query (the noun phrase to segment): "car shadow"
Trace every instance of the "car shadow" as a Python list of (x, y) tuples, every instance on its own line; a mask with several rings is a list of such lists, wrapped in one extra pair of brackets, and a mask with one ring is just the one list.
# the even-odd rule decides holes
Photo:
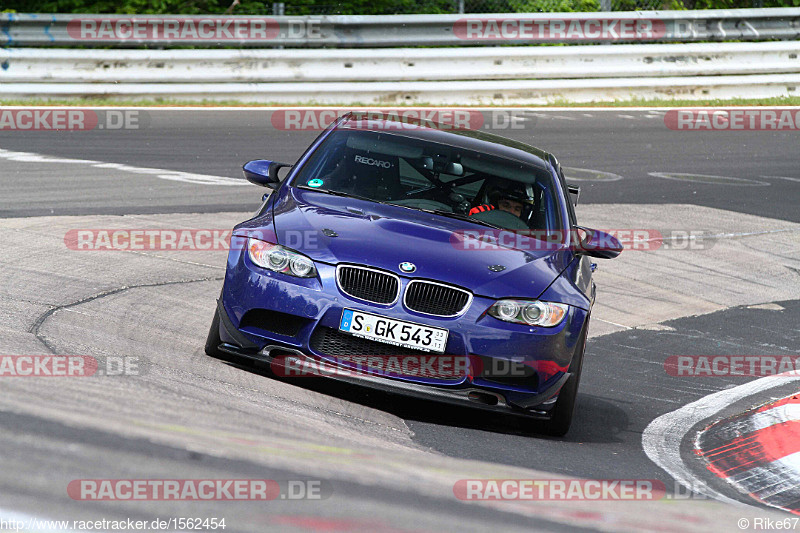
[(552, 437), (542, 433), (542, 422), (521, 417), (406, 396), (324, 378), (309, 377), (289, 378), (278, 376), (271, 372), (268, 364), (259, 362), (242, 362), (226, 361), (231, 365), (285, 383), (392, 414), (404, 420), (511, 435), (526, 436), (551, 440), (585, 442), (620, 442), (618, 435), (628, 428), (628, 416), (620, 406), (600, 397), (578, 393), (575, 416), (569, 433), (564, 437)]

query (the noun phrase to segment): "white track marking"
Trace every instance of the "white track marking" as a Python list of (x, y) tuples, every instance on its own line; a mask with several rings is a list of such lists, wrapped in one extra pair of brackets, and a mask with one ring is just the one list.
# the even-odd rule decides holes
[(633, 327), (606, 320), (605, 320), (601, 318), (594, 317), (593, 319), (602, 322), (616, 326), (627, 330), (634, 329)]
[(0, 159), (5, 159), (11, 161), (29, 163), (58, 164), (73, 164), (90, 166), (95, 168), (116, 170), (122, 172), (144, 175), (149, 175), (161, 179), (201, 185), (236, 186), (249, 185), (245, 180), (226, 177), (200, 174), (171, 170), (130, 166), (116, 163), (109, 163), (91, 160), (55, 157), (34, 153), (13, 151), (0, 149)]
[(800, 472), (800, 452), (796, 452), (779, 459), (775, 462), (792, 470), (795, 472)]
[(774, 501), (773, 497), (781, 493), (788, 493), (793, 495), (793, 490), (797, 488), (800, 480), (800, 451), (771, 462), (766, 466), (758, 466), (728, 477), (726, 481), (737, 487), (741, 491), (753, 495), (765, 504), (775, 508), (786, 509)]
[(762, 304), (750, 305), (746, 307), (749, 309), (755, 309), (775, 311), (782, 311), (786, 309), (778, 304), (770, 303)]
[(800, 420), (800, 404), (795, 403), (785, 404), (763, 411), (754, 414), (750, 417), (749, 432), (753, 432), (786, 422), (796, 420)]
[(741, 502), (729, 498), (711, 488), (704, 482), (692, 474), (681, 458), (680, 447), (684, 438), (695, 425), (716, 415), (726, 407), (753, 394), (762, 393), (766, 390), (800, 380), (800, 376), (793, 372), (760, 378), (738, 386), (711, 394), (655, 419), (645, 428), (642, 438), (643, 449), (650, 459), (682, 485), (697, 493), (725, 502), (738, 505), (746, 505)]
[(767, 186), (771, 185), (770, 183), (751, 179), (724, 176), (686, 173), (650, 172), (649, 175), (651, 176), (690, 183), (699, 183), (715, 185), (752, 186)]
[(791, 177), (777, 176), (760, 176), (761, 178), (772, 179), (778, 179), (796, 182), (800, 182), (800, 178)]
[[(730, 476), (728, 479), (731, 483), (744, 486), (751, 485), (749, 489), (754, 493), (758, 492), (759, 487), (762, 491), (768, 490), (773, 493), (785, 491), (797, 487), (797, 478), (800, 471), (800, 452), (796, 452), (771, 462), (770, 461), (769, 467), (759, 466), (749, 469), (744, 472)], [(756, 484), (748, 483), (755, 480)], [(770, 480), (770, 482), (765, 482), (765, 480)], [(778, 472), (783, 475), (776, 474)]]
[[(784, 423), (789, 421), (800, 420), (800, 404), (793, 403), (791, 404), (785, 404), (765, 411), (752, 413), (747, 416), (737, 420), (726, 422), (723, 428), (715, 430), (717, 436), (731, 441), (735, 439), (772, 426)], [(698, 440), (702, 435), (698, 435)]]
[(624, 178), (620, 175), (609, 172), (599, 170), (574, 167), (563, 167), (565, 178), (569, 181), (617, 181)]
[[(726, 477), (725, 481), (744, 494), (748, 494), (767, 505), (781, 509), (787, 510), (786, 505), (797, 498), (797, 488), (800, 483), (800, 451), (762, 465), (751, 467)], [(730, 442), (742, 436), (751, 436), (756, 432), (786, 422), (800, 420), (800, 404), (790, 403), (777, 406), (764, 411), (752, 413), (733, 423), (725, 423), (721, 429), (723, 434), (718, 436)], [(747, 437), (747, 448), (757, 449), (757, 437)], [(696, 439), (700, 439), (702, 432)]]

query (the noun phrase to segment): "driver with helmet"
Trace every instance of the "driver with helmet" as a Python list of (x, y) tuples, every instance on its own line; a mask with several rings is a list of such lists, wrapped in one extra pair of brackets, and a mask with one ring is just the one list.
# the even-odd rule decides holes
[(484, 212), (496, 209), (512, 214), (527, 223), (529, 216), (532, 211), (533, 201), (533, 195), (532, 186), (517, 182), (511, 182), (507, 180), (502, 180), (488, 187), (483, 197), (489, 202), (474, 206), (467, 215), (472, 216)]

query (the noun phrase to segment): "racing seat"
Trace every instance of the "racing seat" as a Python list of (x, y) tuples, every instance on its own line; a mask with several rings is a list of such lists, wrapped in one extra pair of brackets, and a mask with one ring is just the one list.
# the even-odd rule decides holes
[(388, 155), (364, 151), (346, 147), (343, 156), (337, 167), (325, 180), (330, 188), (338, 191), (366, 197), (380, 201), (384, 201), (403, 197), (403, 190), (400, 180), (398, 156)]

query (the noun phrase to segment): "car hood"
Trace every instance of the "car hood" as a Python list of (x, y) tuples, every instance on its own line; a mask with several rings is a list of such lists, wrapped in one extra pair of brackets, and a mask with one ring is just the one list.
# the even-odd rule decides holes
[[(390, 271), (404, 277), (432, 279), (465, 287), (477, 295), (496, 298), (509, 297), (538, 297), (568, 265), (573, 256), (565, 250), (523, 250), (472, 241), (466, 246), (462, 237), (464, 231), (479, 232), (494, 232), (491, 228), (412, 209), (326, 194), (321, 192), (294, 188), (284, 188), (272, 208), (272, 220), (278, 243), (301, 252), (316, 261), (330, 264), (349, 263), (367, 265)], [(237, 233), (250, 229), (263, 228), (266, 221), (258, 218), (237, 227)], [(400, 270), (400, 263), (411, 262), (416, 268), (412, 275)]]

